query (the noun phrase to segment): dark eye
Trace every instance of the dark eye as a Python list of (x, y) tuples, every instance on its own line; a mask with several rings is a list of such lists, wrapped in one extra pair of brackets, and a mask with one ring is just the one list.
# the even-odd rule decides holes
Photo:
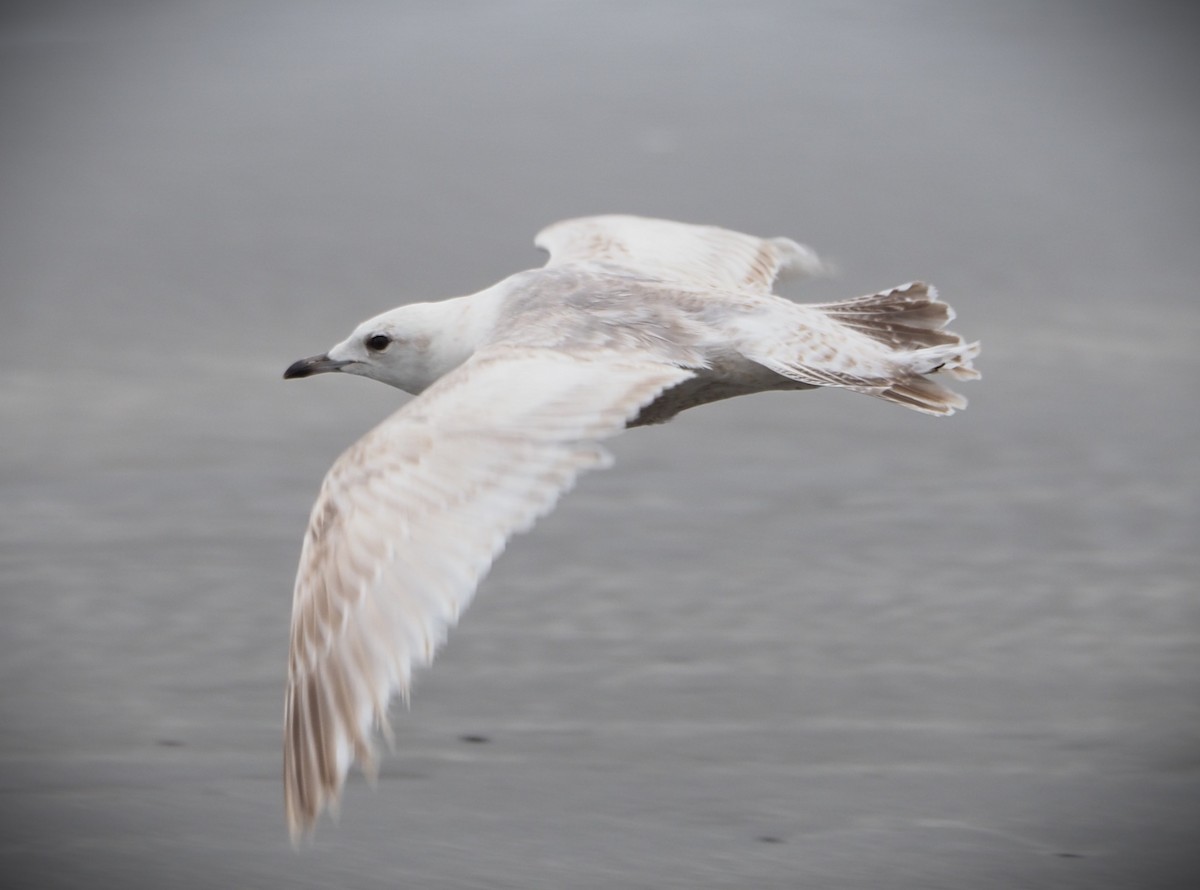
[(367, 338), (365, 341), (366, 346), (373, 351), (383, 351), (392, 343), (391, 338), (383, 334), (376, 334)]

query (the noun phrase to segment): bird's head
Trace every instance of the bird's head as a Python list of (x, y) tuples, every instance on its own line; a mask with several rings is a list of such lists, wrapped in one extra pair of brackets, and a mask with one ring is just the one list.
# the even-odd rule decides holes
[(296, 361), (286, 369), (283, 375), (285, 379), (301, 378), (316, 374), (337, 371), (371, 378), (414, 394), (418, 393), (470, 356), (473, 346), (463, 343), (454, 334), (453, 313), (449, 311), (454, 300), (438, 303), (421, 303), (402, 306), (361, 323), (350, 336), (325, 353)]

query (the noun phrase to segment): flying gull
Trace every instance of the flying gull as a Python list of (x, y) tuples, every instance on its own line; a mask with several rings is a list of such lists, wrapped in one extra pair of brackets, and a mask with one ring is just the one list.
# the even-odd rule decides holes
[(802, 305), (772, 293), (775, 279), (817, 273), (822, 264), (812, 250), (784, 237), (764, 239), (718, 228), (627, 216), (601, 216), (561, 221), (539, 232), (534, 244), (550, 253), (545, 267), (520, 272), (472, 296), (401, 306), (364, 322), (327, 353), (292, 363), (285, 379), (336, 371), (373, 378), (417, 396), (341, 454), (324, 479), (304, 536), (294, 594), (284, 725), (285, 810), (293, 842), (311, 830), (324, 807), (336, 807), (351, 762), (374, 775), (374, 731), (392, 739), (386, 709), (397, 692), (407, 700), (414, 665), (427, 666), (509, 538), (548, 512), (581, 472), (611, 463), (600, 442), (631, 426), (665, 422), (690, 407), (753, 392), (834, 387), (867, 394), (925, 413), (947, 416), (967, 403), (933, 376), (972, 379), (979, 346), (943, 329), (955, 315), (928, 284), (911, 283), (862, 298)]

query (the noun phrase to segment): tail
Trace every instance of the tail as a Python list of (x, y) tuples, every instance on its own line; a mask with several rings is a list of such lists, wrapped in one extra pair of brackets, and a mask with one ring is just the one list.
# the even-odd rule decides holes
[(866, 393), (925, 413), (948, 415), (966, 406), (967, 399), (925, 375), (945, 373), (959, 380), (979, 379), (980, 375), (971, 362), (980, 352), (979, 342), (966, 343), (958, 334), (943, 329), (955, 316), (953, 309), (939, 300), (935, 288), (922, 282), (914, 282), (872, 295), (816, 306), (826, 315), (848, 328), (890, 347), (898, 367), (891, 380), (865, 379), (840, 383), (846, 388)]
[(753, 347), (742, 354), (788, 379), (810, 386), (831, 386), (864, 393), (925, 413), (945, 416), (967, 406), (966, 399), (928, 376), (943, 373), (961, 380), (979, 378), (972, 362), (981, 349), (977, 342), (967, 343), (958, 335), (943, 329), (954, 316), (952, 308), (938, 300), (935, 289), (923, 283), (911, 283), (878, 294), (827, 304), (795, 304), (796, 311), (802, 314), (799, 336), (787, 330), (776, 340), (755, 339)]

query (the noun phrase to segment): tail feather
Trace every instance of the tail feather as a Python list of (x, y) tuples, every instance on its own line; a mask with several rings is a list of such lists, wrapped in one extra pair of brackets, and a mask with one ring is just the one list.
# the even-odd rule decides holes
[(953, 335), (954, 341), (948, 344), (918, 349), (912, 352), (912, 366), (914, 371), (921, 374), (928, 374), (944, 372), (960, 380), (979, 379), (981, 375), (973, 366), (973, 361), (980, 351), (980, 342), (964, 343), (959, 335)]
[(938, 299), (936, 289), (924, 283), (916, 282), (871, 295), (838, 302), (801, 306), (804, 311), (814, 310), (834, 323), (833, 330), (823, 326), (825, 350), (814, 349), (811, 340), (802, 340), (803, 347), (797, 356), (797, 341), (787, 337), (770, 348), (747, 353), (748, 357), (790, 379), (810, 385), (839, 387), (878, 397), (924, 413), (946, 416), (966, 406), (967, 399), (926, 375), (946, 375), (962, 381), (980, 377), (972, 362), (981, 349), (978, 342), (967, 343), (957, 334), (943, 329), (955, 317), (952, 308)]
[(912, 282), (875, 294), (816, 306), (827, 315), (844, 325), (896, 349), (910, 349), (962, 343), (958, 335), (942, 330), (955, 316), (953, 308), (938, 299), (936, 288), (922, 282)]
[(960, 394), (933, 380), (920, 375), (890, 384), (887, 388), (848, 387), (924, 413), (939, 415), (948, 415), (967, 407), (967, 399)]
[(943, 329), (955, 316), (954, 309), (938, 299), (936, 288), (922, 282), (914, 282), (879, 293), (855, 299), (820, 305), (823, 312), (843, 325), (891, 348), (903, 369), (897, 378), (882, 385), (877, 380), (847, 387), (927, 413), (947, 415), (966, 407), (967, 399), (925, 375), (945, 373), (959, 380), (978, 379), (980, 374), (972, 365), (981, 348), (979, 342), (967, 343), (959, 335)]

